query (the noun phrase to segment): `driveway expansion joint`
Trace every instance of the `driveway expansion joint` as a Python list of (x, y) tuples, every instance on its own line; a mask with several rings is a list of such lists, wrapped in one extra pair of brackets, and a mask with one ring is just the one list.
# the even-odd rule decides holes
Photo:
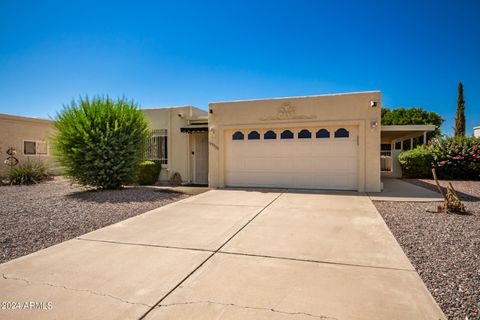
[(205, 203), (189, 202), (185, 202), (181, 204), (196, 206), (198, 205), (203, 206), (212, 206), (231, 207), (244, 207), (259, 208), (263, 208), (263, 206), (259, 205), (252, 205), (234, 204), (228, 204), (210, 203)]
[(287, 257), (273, 256), (257, 254), (244, 253), (238, 252), (222, 251), (218, 251), (218, 253), (232, 255), (245, 256), (262, 258), (283, 260), (292, 261), (312, 263), (319, 264), (325, 264), (345, 266), (354, 267), (358, 267), (379, 269), (392, 270), (397, 271), (416, 272), (416, 270), (412, 269), (399, 268), (380, 266), (367, 265), (359, 264), (355, 264), (339, 262), (321, 260), (317, 260), (296, 258)]
[(138, 319), (143, 320), (150, 312), (154, 310), (156, 306), (160, 305), (169, 295), (179, 287), (198, 270), (226, 245), (239, 233), (257, 217), (268, 207), (285, 193), (280, 193), (271, 201), (260, 210), (230, 237), (219, 247), (214, 251), (202, 262), (195, 268), (175, 286), (168, 292)]
[(80, 289), (69, 287), (62, 285), (58, 285), (50, 283), (40, 282), (34, 282), (23, 278), (15, 277), (9, 277), (2, 273), (2, 278), (5, 280), (21, 281), (25, 283), (30, 286), (31, 285), (49, 286), (51, 287), (63, 289), (71, 291), (84, 292), (95, 295), (100, 296), (106, 297), (125, 303), (135, 305), (142, 305), (146, 307), (152, 307), (151, 305), (135, 302), (129, 301), (106, 293), (102, 293), (87, 289)]
[(198, 248), (182, 247), (173, 246), (159, 245), (154, 244), (138, 243), (127, 242), (115, 241), (108, 240), (92, 239), (91, 239), (79, 237), (75, 239), (77, 240), (84, 241), (97, 242), (113, 244), (126, 245), (140, 246), (149, 247), (153, 247), (169, 249), (185, 250), (190, 251), (212, 252), (215, 252), (212, 250)]
[(217, 302), (213, 301), (203, 300), (205, 301), (191, 301), (175, 303), (163, 304), (159, 304), (154, 308), (157, 309), (164, 307), (168, 307), (181, 305), (204, 304), (212, 304), (232, 307), (244, 309), (248, 309), (266, 311), (287, 315), (296, 316), (306, 316), (326, 320), (338, 320), (337, 318), (323, 315), (317, 315), (309, 313), (303, 312), (293, 312), (283, 311), (272, 308), (259, 307), (249, 306), (245, 306), (232, 303)]

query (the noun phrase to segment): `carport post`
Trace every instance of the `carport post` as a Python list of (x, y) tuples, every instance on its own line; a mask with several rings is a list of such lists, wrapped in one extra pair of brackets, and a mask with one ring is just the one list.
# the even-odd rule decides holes
[(427, 143), (427, 133), (425, 130), (423, 136), (423, 142), (425, 146)]

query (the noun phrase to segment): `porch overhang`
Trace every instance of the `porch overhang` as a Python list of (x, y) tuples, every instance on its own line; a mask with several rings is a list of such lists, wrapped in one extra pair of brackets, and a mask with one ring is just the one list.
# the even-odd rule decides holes
[(195, 133), (208, 132), (208, 125), (187, 125), (189, 126), (181, 127), (180, 130), (183, 133)]
[(381, 125), (381, 139), (382, 143), (390, 143), (394, 141), (404, 140), (418, 137), (427, 135), (426, 133), (434, 131), (437, 127), (434, 125), (385, 125), (387, 126)]

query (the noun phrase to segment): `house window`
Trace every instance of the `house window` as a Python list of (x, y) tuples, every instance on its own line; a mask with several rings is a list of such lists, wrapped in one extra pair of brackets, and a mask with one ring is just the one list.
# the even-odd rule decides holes
[(392, 145), (390, 144), (381, 144), (381, 150), (384, 151), (391, 151), (392, 147)]
[(288, 130), (284, 130), (281, 134), (281, 139), (293, 139), (294, 135), (293, 135), (292, 131)]
[(266, 140), (276, 139), (277, 137), (276, 133), (274, 131), (270, 130), (266, 132), (265, 131), (264, 138)]
[(248, 135), (248, 140), (259, 140), (260, 138), (260, 134), (256, 131), (251, 131)]
[(312, 135), (310, 131), (306, 129), (301, 130), (298, 134), (298, 138), (301, 139), (310, 139)]
[(48, 150), (47, 143), (44, 141), (24, 141), (24, 146), (23, 151), (24, 155), (48, 155)]
[(345, 138), (349, 137), (349, 131), (344, 128), (339, 128), (339, 129), (335, 131), (334, 137), (337, 138)]
[(238, 131), (236, 131), (232, 136), (232, 140), (244, 140), (244, 134), (242, 132)]
[(168, 164), (168, 139), (167, 130), (163, 129), (152, 129), (151, 135), (148, 139), (147, 144), (146, 159), (149, 160), (159, 162), (162, 164)]
[(324, 129), (321, 129), (316, 132), (316, 138), (330, 138), (330, 132), (328, 130)]

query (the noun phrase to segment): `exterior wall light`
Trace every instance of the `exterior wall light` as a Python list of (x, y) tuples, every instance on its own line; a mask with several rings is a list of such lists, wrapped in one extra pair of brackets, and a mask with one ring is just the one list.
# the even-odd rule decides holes
[(370, 106), (373, 107), (377, 107), (377, 102), (373, 100), (370, 101)]
[(375, 128), (378, 127), (378, 121), (377, 119), (373, 119), (370, 121), (370, 125), (373, 130)]

